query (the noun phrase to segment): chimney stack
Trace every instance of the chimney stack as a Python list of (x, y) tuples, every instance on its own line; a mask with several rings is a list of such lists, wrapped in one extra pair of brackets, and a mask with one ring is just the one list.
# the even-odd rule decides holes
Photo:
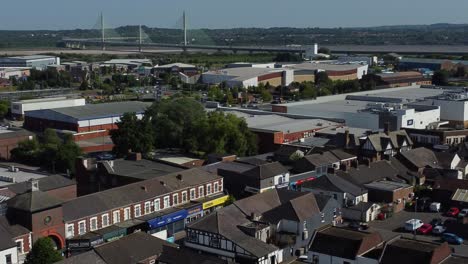
[(36, 179), (32, 179), (31, 182), (31, 188), (32, 192), (39, 191), (39, 181)]
[(349, 129), (346, 129), (345, 132), (345, 148), (348, 148), (350, 143), (350, 133)]
[(183, 175), (182, 174), (178, 174), (176, 177), (178, 180), (183, 181)]
[(390, 132), (390, 124), (389, 122), (385, 122), (384, 125), (384, 133), (388, 136)]
[(138, 152), (139, 153), (135, 152), (130, 152), (128, 156), (128, 160), (137, 161), (143, 160), (142, 159), (142, 154)]
[(162, 186), (166, 186), (166, 183), (164, 181), (160, 181), (160, 183)]

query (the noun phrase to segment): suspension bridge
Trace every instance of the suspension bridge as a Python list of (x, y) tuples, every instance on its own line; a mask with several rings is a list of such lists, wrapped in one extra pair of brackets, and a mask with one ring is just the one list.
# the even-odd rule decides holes
[(241, 52), (285, 52), (303, 54), (310, 48), (302, 46), (298, 47), (282, 46), (235, 46), (231, 44), (225, 45), (204, 45), (191, 43), (188, 38), (188, 26), (186, 13), (184, 12), (178, 24), (182, 24), (181, 28), (175, 28), (183, 31), (181, 40), (179, 44), (154, 42), (144, 30), (141, 24), (139, 25), (135, 36), (127, 36), (123, 37), (119, 35), (115, 29), (107, 27), (104, 15), (102, 13), (92, 30), (99, 33), (99, 38), (96, 33), (94, 38), (71, 38), (67, 37), (63, 38), (60, 44), (65, 46), (66, 48), (79, 49), (85, 49), (91, 47), (100, 47), (103, 51), (108, 47), (132, 47), (137, 48), (141, 52), (146, 48), (169, 48), (183, 51), (196, 50), (226, 51), (230, 51), (234, 53)]

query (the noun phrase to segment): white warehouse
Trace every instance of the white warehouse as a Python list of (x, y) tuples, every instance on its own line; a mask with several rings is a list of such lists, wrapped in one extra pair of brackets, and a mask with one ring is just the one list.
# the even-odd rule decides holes
[(26, 111), (30, 111), (46, 109), (54, 109), (58, 108), (69, 107), (82, 106), (86, 104), (85, 100), (86, 99), (82, 98), (53, 97), (55, 98), (45, 98), (28, 100), (24, 100), (12, 102), (11, 107), (11, 111), (13, 116), (17, 118), (23, 118)]

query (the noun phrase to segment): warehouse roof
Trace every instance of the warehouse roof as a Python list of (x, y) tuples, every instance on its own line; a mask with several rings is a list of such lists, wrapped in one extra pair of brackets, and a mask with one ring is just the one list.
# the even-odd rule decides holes
[(133, 101), (128, 101), (124, 102), (118, 102), (99, 104), (90, 104), (82, 106), (68, 107), (64, 108), (48, 109), (31, 111), (27, 111), (24, 115), (40, 118), (45, 118), (45, 119), (53, 117), (55, 115), (59, 115), (77, 120), (83, 120), (103, 118), (120, 116), (127, 112), (142, 113), (151, 105), (143, 102)]
[(29, 55), (27, 56), (23, 56), (7, 57), (9, 59), (13, 59), (30, 60), (36, 60), (49, 59), (53, 59), (57, 58), (53, 56), (41, 55)]
[(290, 68), (296, 70), (313, 70), (334, 71), (343, 71), (356, 70), (361, 67), (365, 66), (366, 65), (354, 64), (338, 64), (320, 63), (316, 63), (304, 62), (306, 63), (295, 64), (287, 66), (287, 68)]
[(264, 68), (244, 67), (240, 67), (236, 68), (227, 68), (214, 71), (211, 71), (203, 73), (203, 75), (213, 75), (228, 76), (232, 78), (232, 80), (234, 80), (241, 81), (250, 79), (271, 73), (282, 72), (285, 70), (283, 69), (276, 69)]
[(156, 68), (163, 68), (163, 69), (175, 67), (184, 68), (197, 68), (195, 67), (197, 66), (183, 63), (172, 63), (170, 64), (160, 65), (153, 67)]

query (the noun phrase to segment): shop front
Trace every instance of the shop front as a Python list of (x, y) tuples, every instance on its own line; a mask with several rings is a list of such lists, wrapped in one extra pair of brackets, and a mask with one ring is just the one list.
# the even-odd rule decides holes
[(90, 232), (86, 234), (75, 238), (69, 239), (66, 242), (67, 254), (70, 256), (78, 254), (87, 251), (91, 250), (92, 248), (105, 242), (102, 236), (101, 235), (94, 232)]
[(187, 208), (187, 216), (185, 222), (187, 224), (192, 222), (202, 217), (203, 217), (203, 208), (202, 204), (198, 204), (198, 205), (191, 207)]
[(205, 215), (209, 214), (217, 209), (222, 208), (224, 205), (229, 199), (229, 195), (224, 195), (222, 196), (209, 201), (207, 201), (202, 204), (203, 214), (204, 215)]
[(166, 214), (157, 216), (147, 221), (149, 229), (148, 233), (156, 237), (167, 240), (167, 241), (172, 242), (174, 241), (174, 234), (181, 231), (185, 230), (185, 220), (187, 216), (187, 210), (183, 209)]

